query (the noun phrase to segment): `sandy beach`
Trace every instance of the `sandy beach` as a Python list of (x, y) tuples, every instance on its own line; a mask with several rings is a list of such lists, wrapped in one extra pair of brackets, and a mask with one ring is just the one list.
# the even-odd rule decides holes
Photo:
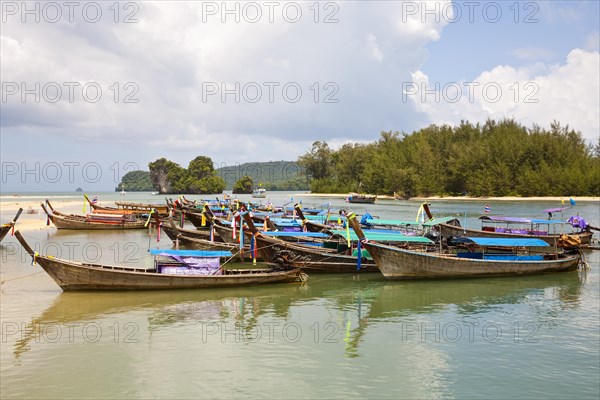
[[(49, 227), (46, 223), (46, 217), (40, 206), (40, 201), (20, 201), (17, 199), (14, 201), (9, 201), (0, 203), (0, 214), (2, 218), (0, 221), (3, 224), (10, 222), (14, 217), (19, 208), (23, 208), (23, 212), (17, 221), (16, 228), (22, 231), (29, 231), (49, 229), (56, 229), (51, 223)], [(83, 205), (82, 201), (64, 200), (52, 200), (52, 205), (61, 211), (69, 213), (82, 214), (83, 210)], [(31, 210), (35, 212), (32, 215), (27, 212)], [(89, 212), (89, 206), (85, 209)]]

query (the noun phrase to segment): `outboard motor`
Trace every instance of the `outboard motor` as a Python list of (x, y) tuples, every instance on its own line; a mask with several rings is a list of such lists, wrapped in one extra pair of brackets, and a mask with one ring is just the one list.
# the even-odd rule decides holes
[(440, 240), (442, 240), (442, 236), (441, 235), (438, 231), (434, 230), (431, 230), (423, 236), (433, 241), (434, 243), (439, 244)]

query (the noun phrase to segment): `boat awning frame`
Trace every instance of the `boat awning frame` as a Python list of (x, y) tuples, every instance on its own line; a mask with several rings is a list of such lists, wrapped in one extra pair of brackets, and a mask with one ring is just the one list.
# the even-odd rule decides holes
[(168, 256), (191, 257), (207, 258), (224, 257), (231, 257), (232, 255), (231, 251), (213, 250), (184, 250), (162, 249), (150, 249), (150, 254), (156, 256)]

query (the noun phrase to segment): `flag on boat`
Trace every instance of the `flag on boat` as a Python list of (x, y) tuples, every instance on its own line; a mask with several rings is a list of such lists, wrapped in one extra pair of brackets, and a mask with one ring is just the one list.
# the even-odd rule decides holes
[(92, 200), (92, 203), (95, 203), (93, 204), (97, 203), (98, 199), (97, 200), (97, 196), (94, 196)]
[(484, 211), (486, 213), (490, 213), (491, 211), (491, 207), (487, 204), (485, 204)]

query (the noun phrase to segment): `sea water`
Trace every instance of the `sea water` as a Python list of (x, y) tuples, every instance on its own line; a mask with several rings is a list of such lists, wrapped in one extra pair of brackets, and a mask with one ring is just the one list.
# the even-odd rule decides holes
[[(534, 276), (436, 281), (388, 282), (379, 274), (311, 275), (307, 283), (210, 290), (65, 293), (42, 271), (9, 234), (1, 244), (1, 290), (0, 397), (7, 398), (459, 398), (598, 398), (600, 394), (600, 251), (583, 252), (591, 270)], [(40, 251), (68, 258), (123, 265), (151, 265), (148, 248), (171, 248), (172, 242), (163, 234), (157, 243), (156, 232), (138, 231), (109, 232), (59, 231), (51, 227), (25, 232), (26, 239)], [(492, 214), (544, 218), (542, 209), (559, 206), (554, 202), (431, 201), (431, 209), (438, 215), (455, 215), (472, 228), (480, 226), (476, 217), (482, 214), (485, 202), (491, 205)], [(367, 211), (382, 218), (414, 219), (419, 201), (378, 200), (375, 205), (350, 205), (358, 214)], [(276, 205), (302, 199), (304, 207), (332, 203), (334, 208), (349, 207), (342, 199), (294, 197), (292, 193), (268, 193)], [(106, 205), (115, 200), (161, 202), (161, 195), (104, 193), (98, 197)], [(598, 204), (581, 202), (573, 209), (595, 226), (600, 226)], [(66, 193), (54, 195), (81, 199), (80, 194)], [(15, 213), (2, 211), (3, 223)], [(14, 196), (3, 194), (0, 201), (14, 201)], [(44, 218), (39, 215), (25, 215), (21, 218)], [(43, 198), (46, 194), (21, 194)]]

